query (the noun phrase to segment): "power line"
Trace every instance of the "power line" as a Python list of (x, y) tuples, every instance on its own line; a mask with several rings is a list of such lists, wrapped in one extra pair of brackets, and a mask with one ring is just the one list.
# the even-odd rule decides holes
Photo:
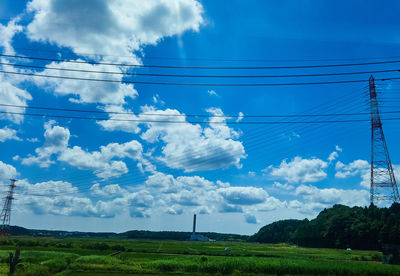
[[(125, 177), (117, 181), (119, 185), (120, 184), (136, 184), (141, 183), (146, 180), (146, 176), (137, 176), (137, 175), (133, 178), (132, 179), (133, 174), (130, 178), (128, 175), (129, 180), (124, 176), (122, 177)], [(255, 147), (255, 149), (254, 153), (257, 154), (261, 155), (265, 157), (265, 154), (256, 149), (259, 147)], [(170, 174), (170, 172), (166, 172), (158, 168), (157, 171), (164, 172), (162, 173)], [(215, 161), (214, 158), (209, 159), (211, 160), (207, 160), (207, 162), (213, 162)], [(201, 171), (201, 164), (199, 164), (199, 168)], [(281, 147), (275, 147), (275, 149), (279, 149)], [(136, 178), (138, 181), (133, 182)], [(218, 173), (218, 171), (215, 171), (213, 172)], [(319, 138), (321, 138), (320, 135)], [(248, 151), (248, 150), (249, 149), (245, 150)], [(267, 152), (270, 153), (270, 151)], [(254, 155), (253, 156), (254, 158)]]
[[(130, 179), (129, 182), (127, 182), (124, 180), (125, 181), (119, 180), (118, 183), (120, 184), (124, 182), (125, 184), (125, 182), (131, 184), (133, 183)], [(140, 176), (141, 181), (144, 181), (145, 180), (145, 176)], [(210, 159), (208, 159), (209, 163), (211, 161), (211, 162), (213, 161), (213, 157), (211, 160)], [(250, 150), (249, 149), (249, 147), (246, 147), (247, 150), (246, 151)], [(137, 177), (139, 176), (135, 176), (135, 180)], [(258, 153), (259, 153), (258, 149), (257, 152)], [(214, 154), (218, 154), (217, 152)], [(157, 169), (158, 171), (160, 170), (158, 169)]]
[[(104, 82), (119, 83), (133, 84), (156, 85), (160, 85), (183, 86), (216, 86), (239, 87), (253, 87), (276, 86), (285, 86), (308, 85), (316, 85), (333, 84), (356, 83), (366, 82), (369, 80), (352, 80), (334, 81), (312, 82), (306, 82), (284, 83), (190, 83), (168, 82), (155, 82), (133, 81), (102, 79), (83, 78), (77, 77), (58, 76), (50, 75), (46, 75), (30, 73), (15, 72), (9, 71), (0, 71), (0, 73), (18, 75), (22, 75), (34, 77), (39, 77), (59, 79), (77, 80), (86, 81)], [(386, 78), (376, 79), (376, 81), (380, 81), (395, 80), (400, 79), (400, 77), (392, 77)]]
[[(273, 118), (278, 117), (276, 118), (284, 117), (282, 118), (290, 117), (319, 117), (342, 116), (353, 116), (370, 115), (370, 112), (348, 113), (341, 113), (319, 114), (299, 114), (275, 115), (277, 114), (269, 115), (241, 115), (243, 116), (235, 115), (219, 115), (197, 114), (168, 114), (146, 113), (123, 112), (103, 111), (96, 110), (74, 109), (58, 108), (48, 107), (30, 106), (22, 105), (4, 104), (0, 103), (0, 106), (22, 108), (31, 109), (46, 110), (59, 111), (74, 112), (91, 113), (123, 115), (146, 116), (174, 117), (194, 117), (217, 118)], [(386, 112), (379, 112), (382, 113), (400, 113), (400, 111), (388, 111)]]
[[(268, 141), (267, 144), (270, 145), (271, 141), (275, 140), (275, 144), (277, 142), (278, 138), (279, 137), (275, 136), (275, 139), (266, 139), (266, 137), (264, 136), (260, 137), (256, 139), (250, 144), (248, 143), (249, 139), (245, 139), (243, 142), (247, 153), (250, 149), (254, 149), (256, 153), (260, 153), (259, 146), (267, 141)], [(212, 157), (211, 160), (209, 159), (201, 161), (198, 165), (199, 169), (201, 169), (202, 164), (204, 164), (209, 162), (213, 162), (216, 160)], [(276, 131), (277, 132), (285, 126), (280, 125)], [(310, 125), (302, 125), (303, 130), (304, 129)], [(222, 152), (220, 151), (216, 152), (218, 153), (214, 153), (211, 155), (218, 155), (219, 152)], [(313, 125), (313, 127), (318, 128), (320, 128), (320, 125), (317, 126)], [(217, 157), (217, 161), (222, 159), (220, 158), (222, 157)], [(268, 129), (268, 133), (270, 133), (271, 129)], [(296, 127), (292, 125), (291, 128), (292, 128)]]
[[(259, 153), (261, 154), (261, 153), (258, 149), (260, 148), (256, 145), (255, 144), (256, 148), (255, 146), (256, 151), (254, 152)], [(264, 141), (262, 142), (266, 142), (264, 140), (267, 140), (268, 140), (268, 144), (269, 144), (269, 140), (268, 139), (264, 139), (266, 138), (264, 137), (260, 140), (262, 140)], [(214, 161), (212, 158), (211, 160), (207, 160), (207, 162), (212, 162)], [(246, 152), (248, 152), (249, 148), (250, 147), (246, 147)], [(199, 168), (201, 167), (200, 165)]]
[[(143, 59), (166, 60), (181, 60), (204, 61), (209, 61), (232, 62), (311, 62), (332, 61), (336, 61), (367, 60), (391, 59), (398, 59), (400, 56), (375, 57), (370, 57), (348, 58), (332, 58), (298, 59), (250, 59), (252, 58), (246, 59), (238, 59), (216, 58), (184, 58), (170, 57), (144, 56)], [(94, 56), (108, 56), (106, 55), (99, 55), (91, 54)]]
[[(143, 175), (135, 175), (129, 174), (122, 176), (123, 178), (114, 182), (117, 184), (121, 186), (121, 188), (125, 188), (121, 185), (125, 185), (130, 184), (128, 185), (144, 184), (147, 178), (147, 176)], [(77, 185), (76, 182), (70, 183), (74, 186), (73, 187), (80, 189), (74, 194), (83, 193), (90, 191), (93, 184), (94, 184), (89, 178), (88, 180), (82, 179), (84, 180), (80, 182), (79, 181)], [(66, 194), (64, 193), (58, 193), (60, 194), (40, 195), (34, 195), (30, 194), (30, 195), (35, 196), (61, 196)], [(161, 170), (158, 167), (157, 171), (166, 174), (172, 174), (170, 169), (166, 169), (169, 171)], [(261, 152), (257, 151), (255, 151), (256, 154), (259, 153), (259, 155), (263, 155), (265, 157)], [(212, 162), (215, 160), (211, 159), (211, 160), (207, 162)], [(218, 171), (213, 171), (213, 173), (218, 173)], [(279, 149), (279, 147), (275, 147), (274, 149)], [(323, 138), (319, 136), (319, 137), (322, 141)], [(310, 141), (306, 140), (308, 141), (306, 142), (312, 142)], [(313, 143), (316, 141), (312, 141)], [(86, 186), (89, 185), (91, 186)]]
[[(218, 151), (214, 153), (210, 156), (218, 155)], [(213, 156), (210, 160), (210, 158), (207, 159), (209, 162), (213, 160), (211, 159), (215, 159), (214, 158)], [(180, 161), (178, 160), (182, 161), (184, 160), (179, 160), (182, 158), (177, 157), (179, 158), (174, 160), (176, 161)], [(247, 150), (246, 151), (250, 148), (247, 146), (246, 148)], [(249, 139), (245, 140), (248, 141), (248, 140)], [(199, 166), (201, 165), (200, 163)]]
[[(130, 180), (127, 182), (125, 178), (123, 180), (119, 180), (118, 183), (119, 184), (127, 183), (131, 184), (135, 184), (140, 182), (133, 182), (131, 181), (136, 179), (142, 183), (146, 178), (146, 176), (142, 175), (144, 176), (135, 176), (132, 180), (132, 177), (129, 177)], [(79, 192), (83, 192), (84, 190), (88, 190), (91, 188), (89, 187), (81, 189), (80, 190)], [(210, 161), (208, 158), (208, 162), (213, 162), (213, 158), (212, 157)], [(75, 187), (79, 187), (82, 185), (76, 185), (76, 183), (74, 183)], [(160, 171), (158, 168), (157, 171)], [(256, 152), (259, 153), (259, 151)], [(219, 153), (214, 153), (217, 154)], [(168, 171), (167, 174), (169, 173)], [(165, 171), (164, 173), (166, 173)]]
[(46, 61), (50, 61), (70, 63), (88, 64), (97, 65), (105, 65), (125, 67), (152, 68), (175, 69), (217, 69), (232, 70), (230, 69), (239, 70), (255, 70), (278, 69), (295, 69), (318, 68), (343, 67), (354, 66), (376, 65), (383, 64), (391, 64), (400, 63), (400, 60), (380, 61), (373, 62), (355, 63), (336, 64), (314, 65), (306, 65), (284, 66), (237, 66), (233, 67), (225, 66), (187, 66), (165, 65), (155, 65), (133, 64), (122, 63), (100, 62), (85, 61), (73, 60), (60, 59), (37, 57), (32, 57), (16, 55), (0, 54), (0, 56), (11, 58), (25, 59)]
[[(121, 188), (125, 188), (121, 185), (133, 185), (142, 184), (146, 181), (148, 176), (144, 175), (138, 175), (128, 174), (123, 176), (118, 180), (113, 182), (121, 186)], [(78, 185), (75, 181), (71, 183), (69, 180), (65, 180), (70, 183), (75, 187), (79, 189), (78, 193), (84, 193), (90, 191), (93, 184), (94, 184), (90, 177), (87, 181), (85, 178), (83, 180), (78, 182)], [(164, 165), (167, 169), (163, 169), (157, 168), (157, 171), (166, 174), (174, 174), (170, 172), (173, 171)], [(265, 157), (265, 154), (257, 150), (258, 151), (254, 151), (255, 154), (260, 155)], [(60, 196), (65, 195), (65, 193), (59, 193), (61, 194), (42, 195), (45, 196), (55, 196), (59, 195)], [(213, 162), (215, 159), (211, 159), (206, 162)], [(281, 149), (280, 147), (275, 147), (274, 150)], [(211, 173), (218, 173), (218, 171), (211, 171)], [(324, 138), (318, 136), (321, 140)], [(36, 196), (42, 196), (41, 194)], [(307, 140), (309, 143), (311, 141)], [(268, 151), (269, 153), (272, 151)], [(315, 143), (313, 140), (312, 142)], [(101, 182), (103, 181), (98, 181)]]
[[(251, 148), (255, 148), (253, 147), (249, 147), (249, 141), (248, 137), (250, 136), (246, 136), (246, 142), (247, 146), (246, 147), (246, 151), (247, 151)], [(262, 140), (263, 141), (265, 137), (264, 136), (261, 140), (260, 138), (260, 134), (259, 136), (258, 134), (254, 137), (257, 138), (256, 140), (260, 141)], [(208, 162), (212, 162), (214, 158), (207, 158)], [(327, 107), (322, 108), (319, 105), (317, 109), (321, 109), (325, 110), (326, 108)], [(357, 96), (356, 99), (358, 96), (355, 94), (348, 94), (353, 97), (352, 98), (355, 96)], [(179, 158), (175, 160), (185, 161), (183, 159), (178, 157)], [(328, 109), (331, 109), (335, 106), (332, 104), (329, 105), (332, 107)], [(271, 134), (270, 129), (269, 129), (268, 133)], [(218, 151), (215, 153), (213, 154), (218, 154)], [(165, 168), (165, 165), (166, 164), (162, 163), (164, 166)], [(354, 101), (351, 101), (351, 103), (354, 103)], [(350, 108), (351, 111), (354, 108)], [(341, 102), (343, 99), (344, 98), (341, 98)], [(282, 126), (278, 127), (281, 128), (282, 128)], [(329, 101), (326, 103), (330, 103)], [(274, 128), (274, 130), (278, 130), (276, 129)], [(158, 161), (160, 160), (156, 160), (154, 161)], [(254, 142), (257, 142), (258, 145), (258, 142), (256, 141)], [(268, 140), (269, 142), (270, 142), (270, 140)], [(259, 150), (256, 151), (259, 152)], [(92, 177), (95, 178), (95, 176)], [(160, 163), (159, 161), (158, 163)]]
[[(141, 176), (138, 179), (136, 175), (132, 180), (132, 177), (131, 176), (127, 176), (129, 177), (129, 181), (125, 178), (121, 180), (117, 180), (118, 184), (136, 184), (143, 183), (143, 182), (146, 178), (145, 176)], [(79, 190), (78, 193), (89, 191), (91, 187), (89, 187), (81, 185), (75, 185), (73, 186), (79, 188)], [(93, 183), (86, 182), (82, 182), (82, 184), (90, 184), (92, 185)], [(45, 195), (48, 196), (54, 196), (54, 194), (50, 194), (52, 195)], [(82, 187), (84, 188), (80, 188), (78, 187)], [(60, 194), (58, 195), (62, 195), (64, 194)], [(121, 188), (123, 188), (122, 185)], [(346, 131), (345, 133), (347, 133)], [(137, 178), (137, 182), (136, 180)]]
[(1, 65), (17, 67), (28, 68), (41, 69), (61, 71), (72, 72), (90, 73), (103, 74), (118, 75), (127, 76), (137, 76), (160, 77), (197, 78), (281, 78), (304, 77), (313, 77), (336, 76), (353, 75), (381, 73), (398, 72), (400, 71), (399, 69), (392, 69), (384, 70), (349, 72), (331, 73), (309, 74), (297, 74), (275, 75), (202, 75), (184, 74), (186, 75), (178, 74), (167, 74), (145, 73), (135, 73), (110, 71), (90, 70), (83, 69), (63, 68), (52, 67), (20, 64), (0, 62)]
[[(359, 119), (343, 120), (321, 121), (264, 121), (256, 122), (258, 121), (246, 122), (227, 122), (223, 121), (219, 122), (209, 121), (174, 121), (152, 120), (143, 120), (127, 119), (105, 118), (88, 117), (74, 116), (70, 116), (47, 114), (42, 114), (26, 113), (18, 112), (0, 111), (0, 113), (5, 114), (42, 117), (58, 118), (75, 119), (83, 119), (105, 121), (109, 120), (112, 121), (137, 122), (138, 123), (167, 123), (190, 124), (244, 124), (242, 125), (249, 124), (249, 125), (254, 124), (258, 125), (261, 124), (302, 124), (325, 123), (338, 123), (357, 122), (361, 122), (370, 121), (367, 119)], [(386, 118), (381, 120), (396, 120), (400, 119), (400, 118)]]
[[(357, 99), (360, 97), (359, 93), (355, 93), (351, 92), (352, 93), (347, 93), (345, 97), (339, 99), (334, 102), (330, 101), (331, 100), (324, 102), (321, 106), (321, 104), (310, 110), (314, 114), (321, 111), (325, 111), (332, 110), (340, 103), (346, 100), (346, 106), (348, 102), (353, 104), (356, 102), (352, 99)], [(252, 140), (258, 144), (258, 141), (262, 140), (263, 141), (265, 137), (265, 130), (262, 128), (257, 128), (257, 132), (255, 128), (250, 128), (250, 135), (246, 134), (246, 143), (245, 147), (247, 152), (249, 149), (249, 145), (252, 144)], [(283, 126), (276, 127), (272, 129), (272, 132), (277, 132), (281, 133), (281, 130), (285, 127), (282, 125)], [(68, 176), (67, 180), (76, 182), (75, 180), (78, 178), (87, 177), (85, 174), (84, 176), (80, 176), (72, 178)], [(157, 163), (161, 164), (161, 166), (166, 167), (166, 166), (163, 162), (159, 162), (159, 160), (155, 159)], [(38, 180), (36, 178), (36, 182), (42, 181), (46, 181), (48, 179), (44, 179)], [(268, 129), (269, 136), (271, 136), (271, 129)], [(90, 179), (97, 179), (94, 175)], [(350, 108), (347, 110), (354, 110), (354, 108)], [(195, 151), (196, 152), (200, 152), (200, 149)], [(361, 89), (364, 89), (368, 86), (366, 86)], [(291, 129), (294, 129), (292, 125)], [(182, 158), (185, 157), (181, 155)], [(65, 177), (62, 179), (65, 180)], [(158, 165), (158, 169), (160, 168)], [(285, 128), (286, 129), (287, 124)], [(259, 152), (259, 150), (256, 151)], [(358, 88), (357, 91), (358, 92)]]
[[(219, 153), (214, 153), (217, 154)], [(350, 94), (349, 93), (349, 95), (350, 95)], [(248, 150), (248, 147), (247, 148)]]
[[(187, 123), (191, 123), (193, 122), (189, 122)], [(157, 115), (159, 115), (158, 113)], [(236, 115), (235, 117), (237, 117)], [(108, 118), (107, 120), (109, 120)]]
[[(202, 57), (187, 57), (183, 58), (177, 57), (148, 56), (147, 56), (143, 56), (139, 58), (145, 59), (166, 60), (198, 61), (210, 61), (233, 62), (309, 62), (332, 61), (359, 60), (368, 60), (391, 59), (396, 59), (400, 58), (400, 56), (370, 57), (348, 58), (320, 58), (298, 59), (271, 59), (265, 58), (257, 59), (251, 58), (233, 59), (213, 57), (208, 58)], [(72, 51), (57, 50), (43, 49), (38, 49), (23, 47), (12, 47), (16, 50), (21, 50), (37, 52), (62, 53), (70, 55), (70, 54), (84, 56), (109, 57), (117, 57), (132, 58), (132, 56), (122, 55), (116, 55), (96, 53), (88, 53)]]

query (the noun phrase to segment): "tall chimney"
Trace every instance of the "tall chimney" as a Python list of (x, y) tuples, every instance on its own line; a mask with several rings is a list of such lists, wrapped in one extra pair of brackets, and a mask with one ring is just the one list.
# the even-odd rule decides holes
[(193, 234), (195, 234), (196, 230), (196, 214), (194, 214), (193, 225)]

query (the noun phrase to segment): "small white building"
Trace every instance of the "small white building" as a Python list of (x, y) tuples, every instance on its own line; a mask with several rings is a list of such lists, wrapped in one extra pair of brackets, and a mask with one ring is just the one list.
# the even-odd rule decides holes
[(207, 237), (202, 235), (196, 234), (196, 214), (194, 214), (193, 225), (193, 230), (191, 235), (189, 239), (187, 240), (192, 241), (208, 241), (215, 242), (215, 240), (211, 239), (210, 239)]
[(211, 241), (208, 237), (201, 235), (193, 233), (192, 233), (189, 239), (191, 241)]

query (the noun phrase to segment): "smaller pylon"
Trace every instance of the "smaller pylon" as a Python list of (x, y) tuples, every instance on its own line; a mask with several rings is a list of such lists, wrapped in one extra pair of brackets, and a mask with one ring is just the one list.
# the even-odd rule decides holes
[(0, 230), (0, 234), (5, 235), (9, 234), (10, 222), (11, 214), (12, 200), (15, 198), (13, 197), (15, 186), (16, 188), (15, 182), (18, 181), (14, 179), (10, 179), (11, 182), (9, 186), (8, 185), (9, 189), (7, 195), (4, 200), (4, 203), (2, 211), (0, 217), (1, 223)]

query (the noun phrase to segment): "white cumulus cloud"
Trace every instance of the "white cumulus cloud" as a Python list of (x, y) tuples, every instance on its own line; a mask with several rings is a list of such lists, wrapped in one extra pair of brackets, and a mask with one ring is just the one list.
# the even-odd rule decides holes
[(10, 178), (14, 178), (18, 175), (16, 169), (11, 165), (4, 163), (1, 160), (0, 162), (0, 182), (8, 181)]
[(121, 188), (118, 184), (112, 184), (103, 186), (105, 187), (100, 187), (100, 184), (97, 183), (93, 185), (92, 186), (90, 189), (91, 194), (96, 196), (107, 197), (113, 197), (122, 195), (127, 192), (125, 189)]
[(255, 215), (249, 214), (245, 214), (244, 217), (245, 215), (245, 220), (247, 223), (254, 224), (258, 224), (259, 222), (259, 221)]
[(334, 204), (342, 204), (350, 206), (365, 206), (369, 205), (369, 191), (365, 190), (346, 190), (342, 189), (330, 188), (320, 189), (314, 186), (301, 185), (295, 189), (295, 194), (304, 198), (307, 202), (311, 203), (315, 203), (324, 204), (328, 207)]
[(244, 114), (241, 112), (238, 113), (238, 117), (236, 121), (236, 122), (240, 122), (244, 117)]
[[(63, 77), (93, 79), (101, 79), (105, 77), (101, 74), (90, 72), (81, 72), (61, 71), (49, 69), (46, 69), (39, 74), (62, 77), (63, 78), (44, 78), (38, 77), (32, 79), (38, 85), (43, 87), (48, 91), (50, 91), (56, 95), (66, 96), (71, 95), (70, 101), (80, 103), (91, 103), (114, 104), (124, 104), (126, 98), (130, 98), (134, 99), (138, 94), (131, 84), (118, 83), (122, 80), (122, 72), (120, 68), (116, 66), (97, 65), (84, 63), (75, 63), (65, 62), (57, 63), (53, 62), (46, 66), (49, 68), (68, 69), (94, 71), (102, 71), (115, 72), (120, 74), (112, 75), (108, 74), (107, 79), (116, 82), (90, 81), (82, 81), (74, 79), (67, 79)], [(84, 61), (78, 58), (77, 62), (82, 62)]]
[(216, 96), (218, 96), (217, 92), (213, 90), (209, 90), (207, 91), (209, 95)]
[(370, 169), (370, 165), (368, 161), (359, 159), (347, 164), (347, 165), (339, 161), (336, 163), (335, 168), (336, 170), (335, 177), (340, 178), (345, 178), (359, 174), (363, 174), (364, 173)]
[(330, 162), (331, 162), (337, 159), (339, 156), (338, 152), (334, 151), (329, 155), (328, 160)]
[(5, 142), (7, 140), (14, 140), (21, 141), (21, 140), (16, 134), (16, 130), (8, 128), (9, 127), (5, 127), (1, 129), (0, 130), (0, 142)]
[(62, 151), (58, 158), (58, 160), (65, 162), (72, 166), (85, 170), (93, 170), (97, 176), (103, 178), (118, 177), (128, 172), (126, 164), (122, 161), (111, 160), (114, 158), (130, 158), (134, 160), (140, 159), (142, 155), (142, 147), (140, 143), (134, 140), (123, 144), (111, 143), (105, 146), (101, 146), (99, 151), (87, 152), (77, 145), (71, 148), (67, 148)]
[(10, 20), (7, 25), (4, 25), (0, 24), (0, 37), (2, 38), (0, 41), (0, 45), (3, 49), (3, 53), (5, 54), (12, 55), (15, 53), (11, 43), (14, 36), (16, 34), (22, 31), (22, 26), (19, 25), (15, 22), (19, 19), (17, 18)]
[[(4, 78), (3, 74), (0, 74), (0, 102), (5, 103), (9, 105), (26, 106), (28, 101), (32, 99), (32, 96), (25, 90), (21, 89), (17, 87), (8, 80)], [(0, 114), (0, 119), (6, 119), (11, 121), (17, 124), (21, 123), (23, 120), (23, 116), (18, 114), (11, 114), (16, 112), (19, 113), (24, 113), (26, 108), (19, 108), (17, 109), (10, 106), (0, 106), (0, 111), (7, 112), (10, 113), (6, 113)]]
[[(144, 217), (150, 214), (153, 203), (153, 196), (146, 191), (129, 192), (121, 193), (107, 200), (100, 200), (96, 201), (84, 195), (80, 194), (78, 188), (71, 185), (71, 183), (63, 181), (49, 181), (32, 184), (24, 180), (16, 182), (20, 188), (19, 199), (15, 204), (19, 210), (28, 210), (36, 214), (49, 214), (63, 216), (71, 216), (94, 217), (111, 218), (122, 213), (125, 209), (129, 213), (131, 217)], [(99, 187), (92, 189), (92, 191), (98, 189), (105, 193), (108, 192), (114, 192), (123, 190), (114, 186), (110, 185), (102, 188)]]
[[(226, 168), (233, 165), (241, 167), (240, 160), (246, 157), (245, 151), (241, 142), (236, 140), (240, 134), (227, 126), (221, 118), (213, 118), (212, 121), (219, 121), (223, 124), (213, 124), (208, 127), (203, 127), (198, 124), (187, 123), (185, 116), (177, 116), (172, 119), (162, 115), (183, 115), (179, 111), (170, 109), (162, 110), (156, 110), (151, 107), (146, 107), (145, 110), (155, 116), (146, 116), (147, 120), (160, 121), (174, 120), (182, 123), (161, 123), (155, 122), (147, 123), (148, 128), (140, 137), (151, 144), (161, 140), (165, 145), (162, 149), (162, 156), (159, 158), (170, 167), (176, 169), (183, 169), (188, 172), (192, 171), (207, 170), (214, 170), (222, 168)], [(221, 110), (216, 108), (208, 109), (211, 114), (223, 114)]]
[[(34, 17), (26, 28), (26, 35), (31, 41), (51, 44), (70, 49), (79, 56), (98, 61), (117, 63), (142, 64), (138, 55), (146, 45), (154, 45), (164, 38), (170, 36), (179, 35), (186, 31), (198, 31), (203, 22), (203, 7), (197, 0), (149, 0), (145, 1), (137, 0), (116, 0), (112, 1), (102, 0), (33, 0), (27, 4), (27, 12)], [(72, 72), (52, 70), (49, 67), (62, 69), (71, 68), (78, 70), (115, 72), (117, 74), (108, 74), (106, 78), (116, 82), (81, 81), (59, 78), (33, 78), (34, 82), (57, 95), (72, 95), (71, 101), (82, 103), (95, 103), (121, 105), (125, 104), (127, 99), (137, 97), (137, 92), (131, 84), (118, 83), (123, 79), (123, 73), (131, 70), (135, 67), (80, 63), (83, 59), (75, 59), (78, 63), (65, 62), (49, 64), (43, 74), (55, 76), (74, 77), (96, 79), (104, 78), (104, 75), (92, 72)]]
[(102, 0), (33, 0), (28, 5), (28, 12), (32, 13), (34, 17), (32, 22), (27, 27), (27, 33), (29, 38), (34, 41), (44, 41), (71, 48), (76, 53), (99, 53), (121, 58), (134, 57), (132, 51), (140, 50), (141, 45), (156, 44), (161, 38), (180, 34), (187, 30), (198, 31), (200, 26), (203, 22), (203, 9), (201, 4), (194, 0), (178, 0), (174, 1), (162, 0), (149, 0), (145, 1), (137, 0), (116, 0), (112, 1)]
[(280, 189), (281, 190), (285, 190), (287, 191), (294, 190), (295, 187), (294, 186), (287, 183), (283, 184), (279, 182), (274, 182), (273, 187), (276, 188)]
[(257, 204), (265, 202), (265, 201), (268, 196), (267, 192), (261, 188), (251, 187), (230, 187), (226, 188), (222, 188), (217, 191), (225, 199), (227, 203), (241, 205), (250, 205)]
[(55, 161), (50, 158), (55, 154), (57, 154), (63, 151), (67, 148), (70, 136), (69, 129), (55, 125), (55, 121), (50, 121), (44, 124), (45, 131), (44, 135), (45, 141), (43, 146), (35, 149), (36, 155), (29, 154), (28, 157), (22, 158), (22, 164), (29, 165), (36, 164), (42, 167), (48, 167), (55, 162)]
[(140, 162), (142, 159), (142, 146), (138, 141), (134, 140), (122, 144), (116, 143), (110, 143), (105, 146), (100, 146), (100, 150), (91, 152), (83, 149), (79, 146), (68, 147), (69, 141), (70, 133), (68, 128), (55, 125), (55, 121), (50, 121), (44, 124), (45, 131), (44, 135), (45, 141), (43, 146), (35, 149), (36, 155), (29, 154), (27, 157), (21, 159), (23, 164), (28, 165), (36, 164), (42, 167), (48, 167), (55, 162), (53, 156), (57, 156), (57, 160), (67, 163), (72, 166), (76, 167), (83, 170), (93, 170), (97, 177), (106, 179), (112, 177), (117, 177), (129, 171), (125, 163), (120, 160), (115, 160), (115, 158), (121, 159), (128, 158)]
[(298, 156), (288, 162), (285, 158), (278, 167), (273, 167), (272, 165), (267, 168), (263, 171), (274, 177), (288, 181), (290, 183), (304, 183), (317, 182), (322, 180), (327, 177), (325, 170), (328, 166), (328, 163), (318, 158), (304, 159)]
[(130, 133), (134, 133), (136, 134), (140, 132), (139, 122), (136, 121), (141, 119), (138, 115), (133, 114), (131, 110), (123, 108), (122, 106), (114, 105), (109, 105), (104, 108), (105, 112), (109, 112), (109, 120), (98, 121), (97, 123), (102, 126), (105, 130), (110, 131), (122, 131)]
[(33, 184), (31, 184), (25, 180), (21, 180), (17, 182), (17, 186), (19, 187), (23, 194), (32, 195), (46, 195), (51, 197), (54, 195), (68, 194), (69, 195), (77, 194), (79, 189), (75, 187), (70, 183), (66, 181), (55, 181), (49, 180), (51, 181), (40, 182)]

